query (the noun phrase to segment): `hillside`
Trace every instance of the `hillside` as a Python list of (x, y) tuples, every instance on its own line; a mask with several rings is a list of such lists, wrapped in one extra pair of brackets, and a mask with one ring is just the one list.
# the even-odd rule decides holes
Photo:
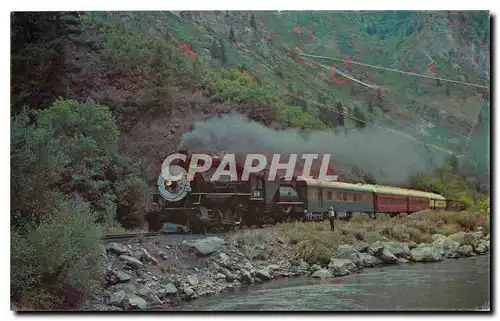
[[(480, 120), (473, 130), (472, 140), (467, 147), (467, 157), (479, 159), (481, 171), (487, 172), (487, 143), (489, 120), (489, 92), (482, 88), (418, 77), (357, 65), (353, 63), (300, 56), (301, 53), (336, 58), (458, 81), (489, 86), (489, 21), (487, 12), (226, 12), (144, 12), (104, 14), (95, 18), (118, 23), (125, 30), (157, 36), (180, 46), (188, 45), (204, 66), (240, 71), (251, 76), (258, 84), (272, 92), (272, 96), (282, 101), (281, 109), (287, 111), (283, 124), (294, 126), (303, 126), (323, 129), (327, 127), (363, 128), (372, 124), (397, 131), (396, 135), (410, 135), (408, 149), (417, 141), (427, 144), (433, 151), (462, 153), (481, 106)], [(219, 84), (219, 77), (240, 77), (219, 75), (207, 81), (212, 100), (250, 101), (263, 94), (240, 92), (242, 88), (233, 88), (234, 83), (244, 86), (245, 79), (227, 79)], [(339, 71), (373, 87), (362, 85), (317, 64), (335, 67)], [(253, 112), (249, 117), (262, 121), (267, 116)], [(271, 97), (265, 103), (276, 104)], [(299, 117), (292, 117), (296, 113), (301, 113)], [(274, 121), (275, 115), (268, 115)]]
[[(382, 181), (404, 184), (408, 176), (420, 172), (431, 172), (443, 164), (452, 152), (462, 157), (462, 170), (487, 184), (489, 173), (489, 91), (481, 86), (489, 86), (490, 69), (489, 50), (489, 17), (487, 12), (322, 12), (110, 12), (62, 15), (57, 33), (50, 27), (50, 13), (41, 16), (37, 28), (44, 37), (32, 40), (29, 46), (13, 46), (13, 105), (16, 110), (25, 104), (35, 108), (45, 108), (57, 97), (91, 100), (110, 107), (120, 126), (120, 149), (138, 159), (142, 174), (148, 180), (153, 180), (163, 157), (188, 139), (200, 139), (199, 130), (185, 136), (197, 121), (232, 112), (238, 112), (270, 128), (284, 129), (283, 138), (268, 140), (274, 133), (264, 136), (261, 131), (253, 136), (255, 141), (268, 141), (268, 145), (279, 145), (295, 136), (295, 128), (310, 130), (305, 136), (300, 134), (289, 152), (306, 149), (333, 153), (342, 166), (340, 170), (351, 180), (360, 180), (359, 172), (364, 172)], [(241, 137), (245, 122), (235, 127), (237, 131), (217, 132), (225, 124), (223, 119), (209, 130), (209, 134), (220, 139), (209, 148), (226, 149), (222, 137)], [(416, 73), (432, 77), (475, 84), (479, 87), (377, 69), (373, 66)], [(22, 70), (27, 58), (39, 52), (40, 58), (32, 58), (39, 69)], [(19, 27), (34, 22), (35, 16), (25, 20), (18, 18)], [(335, 134), (325, 137), (315, 131), (332, 129)], [(51, 68), (50, 80), (42, 71)], [(333, 57), (337, 60), (307, 56)], [(257, 150), (269, 147), (256, 145)]]

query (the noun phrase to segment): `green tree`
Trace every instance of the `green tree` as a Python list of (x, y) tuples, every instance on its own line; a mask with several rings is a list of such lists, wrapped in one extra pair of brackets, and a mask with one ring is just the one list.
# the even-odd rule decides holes
[(367, 120), (366, 115), (358, 108), (360, 107), (355, 107), (354, 110), (354, 114), (356, 127), (361, 129), (366, 127), (367, 125)]
[(342, 104), (339, 100), (336, 104), (336, 108), (338, 116), (338, 124), (339, 126), (343, 126), (345, 125), (344, 118), (344, 112)]
[[(14, 222), (20, 226), (33, 221), (33, 213), (39, 216), (49, 212), (54, 199), (60, 194), (71, 195), (79, 195), (83, 201), (91, 203), (92, 209), (98, 214), (100, 222), (112, 222), (116, 217), (117, 209), (128, 208), (130, 213), (141, 216), (141, 208), (146, 197), (147, 185), (139, 177), (139, 171), (130, 158), (118, 152), (117, 141), (119, 133), (115, 120), (107, 107), (90, 102), (82, 103), (72, 100), (58, 100), (49, 108), (35, 113), (35, 123), (29, 123), (28, 117), (24, 114), (14, 119), (13, 147), (11, 153), (13, 175), (18, 175), (13, 182), (12, 195)], [(128, 194), (128, 188), (134, 191), (134, 195)]]
[(67, 88), (66, 82), (69, 67), (64, 54), (66, 47), (73, 43), (74, 37), (81, 33), (81, 29), (79, 17), (81, 13), (63, 12), (12, 12), (11, 17), (11, 88), (12, 104), (18, 112), (25, 104), (35, 108), (46, 107), (53, 101), (54, 97), (65, 96)]
[(256, 23), (255, 16), (256, 15), (252, 14), (250, 16), (250, 25), (253, 29), (257, 29), (257, 25)]
[(231, 25), (229, 33), (229, 40), (232, 42), (236, 42), (236, 39), (233, 27)]

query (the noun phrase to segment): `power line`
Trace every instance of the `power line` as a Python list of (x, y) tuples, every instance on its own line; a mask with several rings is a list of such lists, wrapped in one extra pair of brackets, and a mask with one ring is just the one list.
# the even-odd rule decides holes
[[(376, 85), (371, 85), (358, 80), (352, 77), (333, 67), (326, 66), (317, 62), (304, 58), (306, 60), (310, 62), (320, 66), (328, 70), (334, 69), (332, 70), (334, 70), (342, 76), (372, 89), (379, 89), (380, 87)], [(459, 117), (456, 115), (453, 116), (455, 117), (471, 121), (473, 120), (462, 116)], [(417, 115), (423, 122), (428, 123), (430, 123), (428, 121)], [(399, 121), (397, 121), (393, 119), (391, 119), (391, 121), (396, 122), (400, 124), (404, 124)]]
[(329, 67), (314, 61), (305, 58), (305, 60), (318, 65), (324, 68), (329, 70), (333, 69), (334, 71), (338, 73), (342, 76), (372, 89), (376, 89), (379, 87), (377, 86), (371, 85), (363, 82), (352, 77), (334, 67)]
[[(317, 106), (335, 113), (344, 115), (351, 119), (367, 124), (373, 125), (377, 127), (381, 128), (391, 133), (397, 134), (402, 136), (407, 139), (412, 140), (416, 142), (424, 145), (441, 151), (451, 155), (456, 154), (454, 151), (450, 150), (431, 144), (424, 142), (413, 137), (412, 135), (395, 130), (387, 127), (369, 123), (369, 122), (360, 119), (344, 112), (338, 111), (331, 107), (321, 103), (315, 101), (309, 100)], [(308, 59), (304, 58), (304, 59), (313, 63), (329, 70), (333, 69), (334, 70), (344, 77), (352, 80), (363, 85), (372, 89), (375, 89), (379, 86), (364, 83), (344, 73), (333, 67), (329, 67), (317, 62), (312, 61)], [(286, 94), (296, 98), (303, 99), (303, 97), (298, 96), (288, 91), (285, 91)], [(461, 157), (469, 158), (464, 155)], [(404, 124), (398, 121), (398, 123), (404, 125)], [(316, 57), (313, 55), (306, 55), (311, 56)], [(392, 119), (389, 120), (396, 122)], [(279, 90), (281, 88), (275, 88)]]
[[(340, 75), (352, 80), (363, 85), (372, 89), (375, 89), (379, 86), (375, 85), (372, 85), (364, 83), (344, 73), (333, 67), (326, 66), (320, 63), (304, 58), (306, 60), (322, 67), (328, 70), (332, 69), (339, 73)], [(435, 145), (426, 143), (415, 138), (409, 134), (404, 133), (391, 129), (388, 130), (391, 132), (400, 134), (406, 138), (423, 144), (446, 152), (452, 154), (456, 152), (439, 147)], [(485, 98), (484, 94), (483, 96), (480, 105), (479, 111), (476, 117), (474, 123), (473, 127), (477, 121), (480, 112), (482, 108), (482, 104)], [(347, 117), (364, 123), (368, 123), (368, 122), (361, 120), (349, 115), (346, 115)], [(402, 125), (406, 125), (401, 122), (394, 119), (388, 119), (391, 121)], [(470, 139), (470, 132), (467, 141), (466, 145), (467, 147)], [(382, 128), (389, 129), (379, 125), (375, 125)], [(467, 149), (464, 149), (461, 154), (461, 156), (464, 156), (463, 152)], [(471, 119), (465, 118), (468, 120), (473, 120)], [(314, 56), (312, 55), (306, 55), (309, 56)], [(331, 111), (338, 112), (333, 110)], [(426, 77), (428, 76), (422, 75)], [(420, 116), (421, 120), (423, 120)]]
[[(303, 58), (306, 60), (313, 63), (318, 65), (328, 70), (332, 69), (334, 70), (343, 76), (354, 81), (372, 89), (379, 89), (379, 86), (375, 85), (372, 85), (364, 83), (344, 73), (333, 67), (326, 66), (322, 64), (313, 61), (306, 58)], [(397, 123), (403, 126), (407, 126), (408, 125), (400, 121), (393, 118), (388, 119), (394, 123)], [(426, 124), (430, 123), (418, 115), (415, 115), (422, 121)]]
[[(375, 124), (372, 124), (367, 121), (360, 119), (349, 114), (335, 109), (330, 106), (317, 102), (318, 101), (308, 100), (312, 103), (319, 107), (333, 112), (339, 114), (341, 114), (349, 118), (360, 122), (378, 127), (383, 129), (388, 132), (402, 136), (406, 139), (415, 141), (416, 142), (451, 155), (456, 154), (454, 151), (447, 149), (431, 144), (425, 142), (417, 139), (411, 135), (388, 127)], [(296, 98), (303, 99), (303, 97), (298, 96), (288, 91), (285, 92), (289, 95)], [(463, 154), (459, 155), (464, 158), (471, 159), (468, 157)], [(389, 120), (394, 121), (393, 118)], [(397, 122), (403, 125), (403, 123)], [(329, 67), (323, 66), (327, 68)]]
[(430, 76), (411, 72), (403, 71), (395, 69), (377, 66), (362, 63), (354, 61), (347, 60), (339, 58), (330, 57), (300, 53), (298, 54), (304, 56), (334, 60), (339, 61), (348, 62), (357, 65), (369, 67), (376, 69), (384, 70), (389, 71), (410, 75), (426, 78), (438, 80), (448, 82), (460, 84), (467, 85), (480, 88), (484, 88), (489, 89), (489, 86), (487, 86), (471, 83), (459, 81), (443, 78)]

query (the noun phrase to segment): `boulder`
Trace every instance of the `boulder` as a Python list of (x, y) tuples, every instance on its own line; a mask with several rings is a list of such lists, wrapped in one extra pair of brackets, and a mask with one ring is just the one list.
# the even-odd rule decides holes
[(358, 270), (356, 266), (351, 260), (345, 259), (332, 258), (328, 264), (328, 268), (334, 276), (342, 276), (347, 275)]
[(194, 296), (194, 291), (190, 286), (186, 285), (183, 287), (183, 291), (186, 296), (186, 297), (191, 298)]
[(134, 294), (128, 293), (122, 290), (113, 293), (110, 298), (109, 303), (111, 305), (125, 309), (128, 309), (129, 307), (134, 308), (141, 310), (147, 309), (147, 302)]
[(225, 268), (221, 267), (219, 268), (219, 272), (225, 276), (226, 281), (231, 282), (233, 282), (236, 278), (236, 277), (232, 272)]
[(434, 237), (433, 235), (433, 240), (432, 244), (439, 248), (441, 255), (447, 257), (452, 257), (460, 245), (458, 242), (454, 241), (451, 239), (438, 234), (436, 234), (440, 236), (438, 237)]
[(388, 249), (394, 256), (404, 258), (409, 258), (410, 256), (410, 250), (408, 245), (404, 243), (394, 242), (383, 242), (384, 248), (384, 249)]
[(232, 270), (233, 270), (233, 266), (231, 260), (231, 258), (226, 254), (221, 252), (220, 254), (219, 252), (218, 264), (225, 268)]
[(251, 276), (250, 272), (249, 272), (245, 270), (240, 270), (241, 277), (241, 281), (246, 284), (250, 284), (254, 283), (253, 277)]
[(196, 276), (192, 276), (191, 275), (187, 276), (187, 283), (191, 286), (197, 286), (199, 282)]
[(464, 232), (458, 232), (448, 236), (447, 238), (452, 241), (454, 241), (460, 243), (464, 240), (466, 233)]
[(270, 271), (276, 271), (280, 269), (279, 265), (273, 264), (271, 264), (267, 266), (266, 269)]
[(363, 261), (361, 257), (359, 252), (353, 247), (349, 245), (340, 245), (337, 250), (337, 252), (336, 257), (340, 259), (346, 259), (351, 261), (355, 264), (358, 269), (361, 269), (363, 266)]
[(151, 255), (146, 249), (142, 248), (141, 247), (142, 256), (141, 261), (149, 262), (150, 263), (154, 265), (158, 265), (158, 260)]
[(111, 294), (109, 302), (109, 304), (118, 307), (123, 308), (123, 304), (127, 297), (125, 291), (121, 290), (120, 290)]
[(460, 257), (470, 257), (475, 255), (473, 248), (471, 245), (461, 245), (456, 252)]
[(473, 233), (466, 233), (460, 245), (471, 245), (473, 248), (479, 245), (484, 238), (483, 234), (479, 232), (475, 232)]
[(128, 249), (124, 246), (118, 243), (114, 242), (109, 242), (111, 243), (107, 243), (105, 247), (106, 252), (107, 252), (119, 255), (124, 254), (128, 252)]
[(224, 240), (220, 238), (216, 237), (207, 237), (205, 238), (196, 240), (191, 242), (183, 241), (181, 244), (181, 249), (188, 251), (194, 251), (197, 255), (202, 256), (209, 255), (215, 252), (219, 251), (224, 244)]
[(265, 261), (269, 259), (269, 254), (264, 250), (255, 250), (253, 254), (252, 255), (252, 259), (261, 261)]
[(135, 295), (130, 295), (128, 298), (128, 302), (127, 302), (130, 307), (133, 308), (140, 310), (146, 310), (148, 306), (146, 301), (143, 299)]
[(411, 240), (408, 244), (408, 248), (411, 250), (414, 248), (418, 247), (418, 244), (416, 242), (412, 241)]
[(441, 234), (434, 234), (433, 233), (432, 238), (433, 243), (438, 240), (448, 239), (447, 238), (447, 237)]
[(378, 256), (382, 251), (384, 247), (384, 245), (381, 241), (377, 241), (370, 245), (367, 251), (367, 253), (373, 256)]
[(432, 262), (441, 261), (442, 259), (440, 248), (435, 245), (431, 245), (427, 244), (424, 246), (420, 246), (411, 250), (411, 260), (415, 262)]
[(169, 283), (165, 285), (163, 289), (164, 289), (164, 293), (167, 295), (172, 295), (177, 293), (178, 291), (176, 287), (173, 283)]
[(314, 265), (310, 266), (310, 271), (314, 273), (316, 271), (321, 269), (321, 266), (317, 264), (312, 264)]
[(156, 294), (156, 293), (152, 291), (149, 287), (145, 286), (142, 286), (138, 288), (135, 294), (153, 304), (163, 304), (163, 303)]
[(377, 257), (385, 264), (394, 264), (398, 263), (398, 259), (389, 249), (384, 247), (378, 254)]
[(332, 278), (333, 276), (331, 272), (329, 270), (325, 269), (320, 269), (316, 271), (312, 274), (313, 279), (314, 278), (322, 278), (320, 279), (327, 278)]
[(117, 270), (116, 277), (116, 278), (117, 283), (124, 283), (130, 281), (131, 277), (129, 274), (121, 270)]
[(263, 281), (267, 281), (272, 279), (272, 277), (267, 269), (256, 270), (256, 277), (257, 277)]
[(379, 259), (366, 253), (360, 253), (360, 256), (363, 262), (363, 266), (366, 267), (371, 267), (382, 264), (383, 262)]
[(474, 252), (477, 254), (484, 254), (488, 252), (488, 249), (486, 245), (482, 242), (478, 244), (478, 245), (474, 247)]
[(369, 246), (369, 244), (368, 243), (363, 241), (358, 241), (360, 242), (356, 242), (353, 246), (356, 251), (361, 252), (366, 252), (368, 250)]
[(119, 283), (124, 283), (130, 281), (131, 277), (129, 274), (121, 270), (110, 267), (107, 267), (105, 274), (105, 279), (107, 284), (109, 285), (113, 285)]
[(139, 268), (145, 265), (139, 260), (133, 257), (126, 255), (121, 255), (120, 254), (119, 259), (123, 261), (128, 265), (134, 268)]

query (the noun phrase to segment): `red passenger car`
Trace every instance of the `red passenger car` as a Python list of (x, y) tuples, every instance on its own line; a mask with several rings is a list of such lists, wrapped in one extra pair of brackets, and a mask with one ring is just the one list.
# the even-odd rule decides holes
[(408, 208), (407, 213), (411, 213), (423, 210), (429, 209), (430, 207), (430, 200), (429, 193), (413, 190), (407, 190), (408, 198)]
[(375, 213), (406, 213), (408, 209), (408, 195), (406, 190), (398, 188), (382, 186), (376, 186), (375, 201)]

